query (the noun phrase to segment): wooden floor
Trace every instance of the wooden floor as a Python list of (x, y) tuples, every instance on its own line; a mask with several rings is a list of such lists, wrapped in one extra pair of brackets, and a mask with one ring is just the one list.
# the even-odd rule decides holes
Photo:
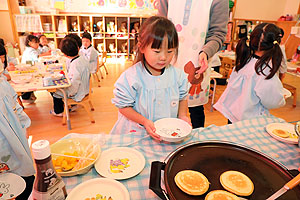
[[(117, 108), (111, 103), (111, 99), (113, 96), (114, 83), (122, 72), (132, 64), (129, 61), (124, 64), (107, 64), (109, 74), (104, 77), (101, 81), (101, 87), (97, 87), (95, 82), (93, 85), (93, 103), (95, 110), (93, 113), (96, 123), (92, 124), (89, 119), (84, 109), (80, 108), (74, 112), (70, 113), (70, 115), (72, 130), (68, 130), (67, 127), (62, 125), (62, 118), (53, 116), (49, 114), (50, 109), (52, 109), (52, 99), (49, 93), (45, 91), (41, 91), (35, 92), (37, 99), (34, 104), (24, 104), (26, 113), (28, 114), (32, 122), (31, 126), (27, 130), (28, 134), (33, 136), (33, 142), (42, 139), (46, 139), (53, 143), (69, 133), (103, 133), (108, 134), (113, 126), (117, 119)], [(272, 110), (271, 113), (277, 117), (284, 118), (287, 122), (300, 121), (300, 78), (287, 74), (284, 82), (297, 87), (298, 95), (296, 108), (292, 108), (292, 98), (287, 99), (287, 104), (281, 108)], [(205, 104), (205, 111), (206, 119), (205, 126), (213, 124), (218, 125), (218, 126), (227, 124), (227, 119), (217, 111), (210, 112), (211, 103)], [(224, 90), (225, 86), (217, 85), (216, 100)]]

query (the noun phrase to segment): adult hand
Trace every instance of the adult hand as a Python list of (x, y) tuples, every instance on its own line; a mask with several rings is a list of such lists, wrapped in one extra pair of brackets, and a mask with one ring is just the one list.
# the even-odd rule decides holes
[(147, 119), (143, 124), (143, 125), (148, 133), (150, 135), (155, 139), (160, 141), (161, 140), (159, 135), (158, 135), (155, 133), (156, 129), (153, 122), (152, 121)]
[(197, 78), (196, 76), (200, 77), (200, 74), (204, 73), (208, 67), (207, 53), (206, 55), (206, 53), (202, 51), (199, 55), (198, 57), (198, 61), (199, 63), (200, 69), (196, 71), (196, 75), (194, 76)]

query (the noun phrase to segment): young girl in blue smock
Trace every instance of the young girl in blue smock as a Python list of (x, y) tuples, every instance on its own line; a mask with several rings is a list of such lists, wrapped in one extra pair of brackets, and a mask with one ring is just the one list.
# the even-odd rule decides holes
[(250, 36), (249, 46), (247, 43), (247, 38), (242, 38), (239, 42), (236, 48), (236, 66), (233, 71), (228, 82), (228, 85), (224, 92), (214, 107), (226, 117), (229, 121), (229, 123), (261, 116), (266, 115), (266, 116), (270, 115), (269, 110), (285, 105), (284, 90), (278, 75), (278, 71), (280, 67), (282, 59), (282, 52), (279, 45), (283, 36), (280, 28), (273, 24), (267, 23), (263, 23), (256, 26)]
[(134, 65), (121, 74), (115, 85), (113, 102), (119, 110), (119, 114), (118, 119), (111, 132), (113, 134), (125, 134), (130, 133), (135, 134), (148, 133), (159, 140), (153, 122), (159, 119), (169, 117), (182, 119), (190, 123), (190, 119), (187, 115), (187, 102), (186, 98), (188, 93), (188, 84), (186, 76), (183, 70), (173, 67), (170, 63), (175, 56), (176, 59), (178, 52), (178, 36), (175, 28), (172, 22), (163, 17), (153, 16), (146, 20), (140, 30), (137, 47), (138, 45), (137, 56)]
[[(29, 118), (25, 113), (22, 108), (17, 102), (17, 94), (2, 74), (4, 70), (4, 60), (1, 56), (0, 63), (0, 130), (0, 174), (7, 173), (12, 173), (16, 174), (20, 176), (24, 179), (26, 183), (26, 187), (24, 192), (15, 199), (20, 200), (28, 199), (32, 189), (34, 178), (35, 171), (33, 166), (33, 162), (30, 151), (26, 136), (26, 130), (30, 125), (31, 122)], [(1, 45), (1, 47), (5, 48)]]

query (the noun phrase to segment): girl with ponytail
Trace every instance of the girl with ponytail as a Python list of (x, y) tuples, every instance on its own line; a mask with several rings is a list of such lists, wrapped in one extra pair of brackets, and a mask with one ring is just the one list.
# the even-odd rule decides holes
[(251, 34), (248, 43), (248, 38), (242, 38), (238, 43), (236, 50), (236, 65), (229, 79), (227, 88), (226, 89), (214, 107), (226, 117), (229, 121), (229, 123), (265, 115), (270, 116), (269, 109), (277, 108), (285, 105), (285, 101), (282, 83), (281, 82), (277, 73), (281, 65), (283, 55), (279, 45), (283, 36), (283, 31), (274, 24), (266, 23), (258, 24)]

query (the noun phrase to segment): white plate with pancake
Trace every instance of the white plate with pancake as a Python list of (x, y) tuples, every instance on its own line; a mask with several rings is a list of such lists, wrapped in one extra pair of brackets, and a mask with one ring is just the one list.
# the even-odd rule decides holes
[(158, 134), (163, 141), (170, 142), (178, 142), (183, 140), (188, 137), (191, 133), (192, 131), (192, 127), (186, 121), (176, 118), (164, 118), (154, 122), (154, 125), (156, 129), (156, 134)]
[(296, 127), (292, 124), (288, 123), (271, 123), (266, 126), (266, 131), (274, 138), (283, 142), (285, 142), (291, 144), (298, 144), (298, 138), (295, 131), (294, 127)]

